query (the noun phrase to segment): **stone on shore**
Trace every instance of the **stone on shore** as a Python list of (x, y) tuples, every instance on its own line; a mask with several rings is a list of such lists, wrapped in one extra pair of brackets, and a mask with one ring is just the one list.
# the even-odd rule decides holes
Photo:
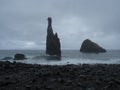
[(46, 54), (50, 55), (54, 55), (61, 56), (61, 49), (60, 40), (56, 32), (54, 35), (52, 27), (52, 18), (50, 17), (48, 17), (48, 22), (47, 33), (46, 46)]
[(14, 59), (15, 60), (22, 60), (27, 59), (25, 55), (23, 54), (15, 54)]
[(96, 43), (91, 41), (92, 40), (87, 39), (85, 40), (84, 40), (81, 46), (80, 50), (81, 52), (90, 53), (102, 53), (107, 51), (101, 47)]
[(0, 90), (120, 90), (120, 64), (86, 64), (74, 65), (70, 64), (66, 65), (44, 65), (32, 64), (34, 65), (21, 63), (16, 62), (12, 63), (8, 61), (4, 61), (6, 62), (0, 62)]

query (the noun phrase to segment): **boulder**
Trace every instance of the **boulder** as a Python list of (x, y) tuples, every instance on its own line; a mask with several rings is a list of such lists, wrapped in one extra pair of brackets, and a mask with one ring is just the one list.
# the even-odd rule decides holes
[(110, 81), (107, 86), (102, 89), (103, 90), (120, 90), (120, 84), (116, 83), (117, 82)]
[(52, 27), (52, 18), (50, 17), (48, 17), (48, 24), (47, 31), (46, 44), (46, 54), (50, 55), (54, 55), (61, 56), (61, 49), (60, 40), (56, 32), (54, 35)]
[(80, 50), (81, 52), (90, 53), (102, 53), (107, 51), (94, 42), (90, 41), (92, 40), (87, 39), (85, 40), (84, 40), (81, 46)]
[(14, 60), (22, 60), (27, 59), (25, 55), (23, 54), (15, 54), (14, 56)]

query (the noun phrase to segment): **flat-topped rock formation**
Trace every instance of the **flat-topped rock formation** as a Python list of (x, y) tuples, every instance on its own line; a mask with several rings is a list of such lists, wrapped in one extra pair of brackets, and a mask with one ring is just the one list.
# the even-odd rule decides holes
[(107, 51), (94, 42), (90, 41), (92, 40), (87, 39), (85, 40), (84, 40), (81, 46), (80, 50), (81, 52), (90, 53), (102, 53)]
[(48, 23), (47, 32), (46, 45), (46, 54), (50, 55), (54, 55), (61, 56), (61, 49), (60, 40), (56, 32), (54, 35), (52, 27), (52, 18), (50, 17), (48, 17)]

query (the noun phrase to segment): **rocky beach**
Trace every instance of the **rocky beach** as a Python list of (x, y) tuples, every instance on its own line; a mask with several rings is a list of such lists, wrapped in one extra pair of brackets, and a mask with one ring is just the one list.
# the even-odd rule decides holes
[(67, 65), (48, 65), (28, 64), (18, 63), (14, 62), (12, 63), (8, 61), (4, 61), (6, 62), (0, 62), (0, 90), (120, 90), (120, 64), (96, 64), (90, 65), (92, 64), (87, 64), (71, 65), (73, 64)]

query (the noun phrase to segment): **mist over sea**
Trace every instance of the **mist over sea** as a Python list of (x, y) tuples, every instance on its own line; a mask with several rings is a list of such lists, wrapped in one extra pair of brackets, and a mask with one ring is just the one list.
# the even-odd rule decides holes
[(45, 54), (45, 51), (41, 50), (0, 50), (0, 60), (3, 61), (9, 61), (13, 62), (14, 60), (12, 59), (7, 59), (4, 57), (9, 57), (14, 58), (14, 56), (16, 53), (20, 53), (25, 54), (28, 59), (24, 60), (16, 60), (18, 62), (33, 64), (41, 64), (56, 65), (71, 64), (84, 64), (82, 63), (89, 64), (94, 64), (98, 63), (107, 64), (120, 64), (120, 50), (107, 50), (107, 52), (105, 53), (98, 53), (100, 54), (92, 53), (82, 53), (78, 51), (80, 50), (62, 50), (62, 55), (61, 60), (59, 57), (59, 59), (53, 56), (49, 56)]

